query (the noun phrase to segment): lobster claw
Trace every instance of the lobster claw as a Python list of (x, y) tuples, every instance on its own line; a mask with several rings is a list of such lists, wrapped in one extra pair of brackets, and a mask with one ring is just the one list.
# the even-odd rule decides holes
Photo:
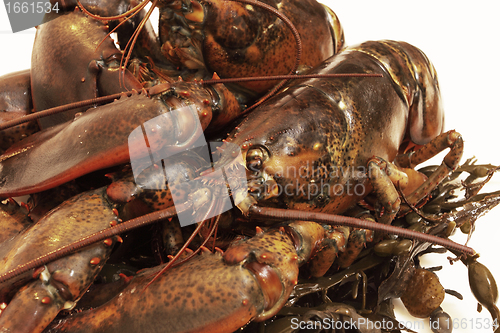
[[(17, 196), (41, 191), (52, 188), (93, 171), (127, 162), (131, 160), (141, 160), (145, 154), (152, 149), (155, 156), (166, 151), (171, 155), (203, 144), (198, 142), (211, 119), (211, 104), (191, 105), (182, 96), (186, 91), (181, 81), (172, 88), (167, 84), (153, 90), (161, 94), (150, 97), (142, 93), (133, 93), (131, 97), (122, 97), (114, 102), (88, 111), (71, 121), (34, 134), (5, 153), (0, 160), (0, 177), (3, 185), (0, 191), (0, 196)], [(194, 89), (193, 94), (198, 94), (202, 99), (210, 96), (204, 89)], [(17, 172), (19, 165), (26, 165), (22, 175)], [(146, 144), (142, 128), (146, 131), (149, 147)], [(90, 135), (97, 132), (103, 133), (98, 137)], [(48, 172), (40, 173), (40, 168), (46, 168)], [(153, 161), (162, 160), (156, 156)], [(28, 163), (34, 159), (37, 163)]]
[[(38, 55), (32, 59), (31, 78), (32, 93), (35, 110), (38, 111), (62, 105), (89, 99), (133, 89), (140, 90), (143, 86), (127, 71), (122, 71), (120, 67), (121, 53), (107, 35), (108, 29), (102, 22), (98, 22), (78, 11), (73, 11), (59, 17), (38, 27), (34, 47), (34, 54)], [(82, 107), (66, 113), (54, 115), (39, 120), (41, 127), (45, 128), (71, 120), (76, 113), (86, 111)], [(52, 60), (57, 57), (59, 61), (57, 66), (47, 66), (48, 59)], [(73, 40), (80, 40), (80, 44), (74, 45)], [(102, 42), (96, 52), (96, 45)], [(67, 29), (70, 25), (74, 29)], [(83, 30), (86, 34), (80, 34)]]
[[(35, 274), (23, 274), (0, 284), (0, 302), (11, 300), (0, 317), (0, 327), (7, 331), (18, 332), (22, 331), (37, 332), (41, 331), (53, 320), (60, 310), (71, 308), (75, 303), (87, 290), (105, 263), (113, 248), (114, 241), (110, 240), (93, 245), (81, 251), (49, 263), (43, 270), (35, 270)], [(71, 243), (79, 239), (88, 232), (97, 232), (109, 227), (111, 223), (117, 224), (118, 218), (106, 197), (104, 188), (99, 188), (73, 197), (51, 211), (36, 224), (14, 238), (6, 245), (7, 254), (1, 269), (2, 274), (21, 264), (34, 259), (45, 253), (46, 248), (58, 248)], [(18, 313), (32, 313), (28, 320)], [(29, 283), (26, 287), (16, 290), (25, 283)]]

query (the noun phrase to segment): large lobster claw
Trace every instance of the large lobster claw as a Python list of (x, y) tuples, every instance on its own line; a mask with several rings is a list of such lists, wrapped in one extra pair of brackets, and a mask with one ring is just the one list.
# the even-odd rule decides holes
[[(129, 89), (141, 89), (142, 85), (127, 71), (122, 71), (120, 67), (121, 51), (117, 49), (111, 38), (107, 37), (108, 27), (102, 22), (94, 20), (78, 11), (73, 11), (59, 16), (49, 22), (38, 26), (36, 35), (32, 60), (31, 76), (32, 92), (35, 110), (39, 111), (53, 107), (125, 91)], [(77, 109), (70, 113), (54, 115), (49, 118), (44, 118), (39, 121), (42, 128), (65, 122), (71, 120), (76, 113), (84, 111), (83, 109)], [(54, 61), (56, 58), (59, 64), (55, 66), (47, 66), (47, 63)]]
[[(156, 124), (157, 135), (150, 138), (149, 142), (153, 149), (161, 149), (164, 145), (174, 150), (183, 148), (184, 141), (179, 142), (179, 135), (188, 137), (192, 140), (196, 140), (196, 135), (200, 135), (211, 120), (211, 107), (210, 103), (201, 107), (188, 105), (173, 93), (149, 97), (139, 92), (130, 97), (124, 97), (112, 103), (75, 116), (73, 121), (50, 128), (31, 136), (6, 152), (0, 159), (0, 196), (4, 197), (22, 195), (41, 191), (52, 188), (93, 171), (130, 161), (130, 155), (137, 156), (148, 152), (142, 150), (144, 140), (129, 140), (132, 132), (139, 126), (162, 114), (162, 121)], [(168, 111), (171, 109), (184, 109), (182, 115)], [(23, 170), (22, 174), (18, 172), (19, 168)]]

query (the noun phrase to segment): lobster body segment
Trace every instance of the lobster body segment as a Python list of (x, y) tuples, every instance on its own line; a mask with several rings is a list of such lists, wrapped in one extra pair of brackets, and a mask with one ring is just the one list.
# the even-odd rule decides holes
[[(407, 104), (409, 109), (409, 113), (407, 123), (407, 139), (418, 145), (424, 145), (441, 133), (444, 128), (444, 113), (437, 75), (433, 65), (422, 51), (404, 42), (394, 42), (386, 41), (378, 46), (373, 47), (373, 42), (364, 43), (357, 47), (351, 49), (371, 56), (384, 66), (393, 83), (394, 88)], [(372, 44), (372, 46), (367, 48), (362, 46)]]

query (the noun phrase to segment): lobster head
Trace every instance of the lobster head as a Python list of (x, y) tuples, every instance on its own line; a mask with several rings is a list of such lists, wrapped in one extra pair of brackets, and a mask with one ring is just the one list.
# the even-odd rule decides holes
[(341, 213), (371, 192), (367, 163), (374, 155), (393, 162), (405, 138), (418, 145), (425, 144), (440, 133), (443, 127), (443, 114), (435, 70), (425, 55), (418, 49), (408, 44), (390, 41), (370, 42), (349, 48), (327, 60), (313, 70), (311, 74), (352, 73), (380, 73), (382, 78), (348, 79), (315, 79), (295, 81), (276, 96), (260, 106), (252, 113), (230, 134), (229, 141), (241, 148), (246, 170), (249, 190), (247, 194), (264, 205), (291, 209), (325, 211)]
[(229, 142), (241, 148), (242, 158), (245, 165), (248, 184), (248, 197), (253, 199), (242, 200), (243, 203), (254, 200), (265, 206), (309, 210), (329, 210), (338, 211), (348, 206), (346, 199), (347, 186), (355, 186), (348, 182), (357, 177), (357, 181), (364, 182), (365, 173), (349, 169), (353, 153), (343, 148), (349, 141), (349, 126), (342, 110), (319, 91), (309, 89), (306, 82), (289, 87), (286, 92), (277, 96), (254, 111), (230, 135)]

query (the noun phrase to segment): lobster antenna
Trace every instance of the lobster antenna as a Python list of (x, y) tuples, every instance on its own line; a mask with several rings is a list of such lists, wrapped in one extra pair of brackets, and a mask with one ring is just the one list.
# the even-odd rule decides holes
[(357, 228), (368, 229), (385, 233), (398, 235), (407, 238), (440, 245), (448, 249), (458, 251), (471, 256), (477, 254), (472, 248), (457, 243), (448, 239), (442, 238), (432, 235), (403, 228), (351, 217), (314, 212), (308, 212), (296, 210), (291, 210), (275, 208), (262, 207), (254, 205), (249, 208), (249, 213), (250, 217), (262, 217), (283, 220), (303, 220), (334, 225), (342, 225)]
[[(471, 248), (462, 245), (450, 240), (427, 234), (406, 229), (351, 217), (322, 213), (262, 207), (254, 205), (249, 208), (249, 215), (252, 217), (263, 217), (281, 220), (303, 220), (336, 225), (343, 225), (394, 234), (413, 239), (431, 243), (443, 246), (453, 251), (458, 251), (472, 256), (477, 253)], [(8, 280), (37, 268), (97, 242), (107, 239), (133, 229), (153, 223), (163, 219), (169, 218), (192, 207), (192, 203), (186, 203), (138, 217), (108, 228), (88, 236), (80, 240), (50, 252), (15, 268), (0, 276), (0, 285)]]
[(89, 106), (111, 102), (125, 95), (125, 96), (129, 97), (138, 92), (133, 90), (132, 91), (113, 94), (111, 95), (95, 98), (77, 102), (72, 103), (48, 109), (34, 113), (9, 121), (0, 124), (0, 130), (7, 129), (23, 123), (60, 113), (77, 108)]
[(200, 83), (204, 85), (209, 85), (223, 83), (235, 83), (253, 81), (260, 81), (283, 80), (308, 79), (313, 78), (336, 78), (359, 77), (383, 77), (383, 74), (361, 73), (337, 73), (335, 74), (294, 74), (271, 76), (251, 77), (233, 78), (215, 79), (205, 80), (201, 80)]
[(104, 17), (94, 14), (89, 11), (81, 4), (80, 0), (77, 0), (77, 4), (80, 9), (84, 13), (89, 16), (97, 20), (102, 21), (109, 21), (118, 20), (123, 18), (127, 18), (122, 21), (105, 36), (101, 42), (96, 46), (96, 51), (104, 41), (123, 24), (140, 12), (151, 0), (146, 0), (128, 11), (122, 14), (116, 16)]
[(121, 59), (120, 64), (120, 68), (122, 69), (121, 73), (123, 84), (125, 87), (125, 82), (124, 78), (126, 67), (130, 59), (134, 45), (135, 45), (139, 35), (144, 26), (154, 10), (159, 0), (154, 0), (151, 7), (144, 17), (141, 21), (139, 25), (135, 30), (131, 38), (128, 42), (124, 50), (127, 50), (125, 60)]
[[(132, 91), (124, 92), (72, 103), (48, 109), (20, 117), (0, 124), (0, 131), (6, 129), (10, 128), (23, 123), (49, 116), (59, 113), (82, 107), (108, 103), (125, 95), (125, 96), (129, 97), (138, 92), (133, 90)], [(198, 81), (194, 83), (205, 85), (220, 84), (238, 82), (240, 82), (274, 80), (290, 80), (297, 79), (320, 78), (372, 77), (382, 77), (382, 74), (356, 73), (340, 73), (336, 74), (326, 74), (284, 75), (260, 77), (229, 78), (223, 79), (214, 79)], [(164, 84), (144, 89), (148, 93), (156, 94), (167, 90), (170, 86), (169, 82)], [(249, 108), (244, 111), (248, 112)]]

